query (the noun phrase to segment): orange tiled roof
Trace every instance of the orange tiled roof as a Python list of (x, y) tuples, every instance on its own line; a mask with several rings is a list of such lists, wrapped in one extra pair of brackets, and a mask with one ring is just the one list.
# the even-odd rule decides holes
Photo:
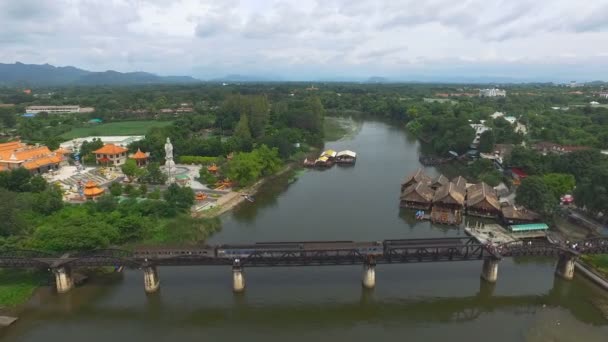
[(14, 150), (10, 150), (0, 151), (0, 159), (9, 161), (14, 152), (16, 162), (17, 161), (25, 161), (31, 159), (40, 158), (52, 155), (51, 151), (45, 146), (41, 146), (37, 147), (32, 147)]
[(25, 145), (18, 140), (17, 141), (13, 141), (5, 143), (1, 143), (0, 146), (0, 151), (10, 151), (25, 147)]
[(94, 186), (96, 187), (86, 188), (85, 188), (83, 192), (85, 196), (90, 197), (98, 196), (99, 195), (103, 193), (104, 193), (104, 189), (102, 189), (98, 187)]
[(97, 187), (97, 185), (94, 181), (90, 180), (89, 179), (85, 185), (86, 188), (90, 188)]
[(61, 157), (57, 156), (46, 156), (48, 157), (39, 158), (29, 161), (25, 162), (22, 166), (29, 170), (35, 169), (39, 167), (51, 164), (57, 164), (61, 162)]
[(144, 159), (148, 158), (147, 154), (143, 152), (138, 148), (137, 152), (131, 156), (131, 158), (136, 159)]
[(93, 153), (98, 154), (105, 154), (114, 155), (122, 153), (128, 151), (127, 149), (113, 144), (106, 144), (101, 148), (97, 150), (93, 151)]

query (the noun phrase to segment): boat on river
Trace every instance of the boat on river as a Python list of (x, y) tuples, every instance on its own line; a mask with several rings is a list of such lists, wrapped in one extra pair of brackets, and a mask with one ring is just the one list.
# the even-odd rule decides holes
[(255, 201), (253, 197), (249, 195), (242, 195), (246, 200), (253, 203)]
[(336, 154), (336, 162), (340, 165), (353, 165), (356, 163), (357, 153), (353, 151), (349, 150), (343, 150), (345, 151), (341, 151)]

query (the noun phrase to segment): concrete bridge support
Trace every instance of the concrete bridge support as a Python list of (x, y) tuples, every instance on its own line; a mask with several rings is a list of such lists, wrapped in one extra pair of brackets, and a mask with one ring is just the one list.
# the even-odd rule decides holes
[(242, 293), (245, 289), (245, 284), (244, 271), (242, 266), (241, 266), (239, 260), (235, 261), (232, 268), (233, 274), (233, 292), (238, 293)]
[(555, 273), (560, 277), (566, 280), (570, 280), (573, 279), (574, 275), (576, 257), (570, 254), (564, 253), (560, 254), (557, 265)]
[(484, 259), (483, 264), (482, 270), (481, 277), (488, 282), (493, 283), (497, 282), (498, 272), (498, 268), (499, 260), (494, 258), (489, 257)]
[(144, 280), (145, 292), (148, 293), (153, 293), (159, 290), (160, 284), (160, 283), (156, 267), (154, 266), (147, 266), (143, 268), (144, 276)]
[(375, 262), (368, 262), (363, 265), (362, 284), (363, 287), (368, 289), (372, 289), (374, 288), (376, 284), (375, 275), (375, 269), (376, 265)]
[(71, 268), (65, 266), (57, 268), (53, 269), (53, 272), (55, 276), (56, 289), (58, 293), (64, 293), (68, 292), (73, 288), (74, 284)]

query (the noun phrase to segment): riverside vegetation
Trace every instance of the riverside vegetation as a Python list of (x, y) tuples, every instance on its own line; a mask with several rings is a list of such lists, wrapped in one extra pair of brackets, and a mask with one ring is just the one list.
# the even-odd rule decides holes
[[(222, 164), (222, 175), (242, 186), (254, 183), (259, 178), (279, 170), (284, 162), (324, 142), (324, 135), (341, 130), (329, 120), (324, 126), (326, 115), (349, 117), (375, 117), (405, 125), (409, 131), (427, 143), (434, 154), (443, 155), (449, 151), (466, 152), (475, 135), (469, 123), (484, 120), (493, 132), (482, 137), (480, 150), (489, 151), (494, 143), (531, 144), (538, 141), (587, 146), (593, 149), (564, 155), (542, 155), (527, 148), (517, 146), (505, 164), (522, 168), (535, 178), (522, 184), (523, 189), (529, 188), (530, 196), (522, 196), (525, 206), (549, 213), (556, 207), (558, 192), (575, 188), (575, 202), (593, 214), (608, 213), (608, 158), (598, 151), (608, 148), (608, 108), (585, 105), (605, 84), (591, 85), (574, 94), (565, 88), (539, 84), (509, 86), (507, 98), (491, 99), (457, 95), (474, 92), (480, 86), (460, 85), (417, 85), (327, 84), (317, 90), (307, 90), (308, 84), (248, 84), (221, 86), (212, 84), (163, 86), (34, 88), (32, 93), (53, 93), (45, 99), (26, 94), (15, 88), (0, 88), (0, 103), (10, 103), (16, 106), (0, 107), (0, 130), (5, 141), (17, 135), (28, 143), (43, 143), (54, 149), (72, 132), (95, 133), (96, 128), (127, 126), (147, 130), (145, 139), (129, 146), (130, 153), (140, 149), (150, 153), (150, 165), (138, 177), (146, 186), (112, 186), (109, 194), (92, 203), (72, 205), (62, 203), (60, 191), (39, 177), (27, 175), (23, 171), (0, 172), (0, 248), (35, 248), (51, 250), (89, 249), (122, 244), (202, 241), (219, 227), (219, 220), (191, 218), (187, 209), (192, 199), (192, 191), (171, 186), (164, 194), (154, 188), (165, 181), (159, 167), (164, 155), (163, 145), (167, 137), (171, 138), (177, 159), (192, 157), (191, 162), (208, 165), (214, 162)], [(94, 113), (50, 115), (44, 112), (34, 118), (21, 117), (25, 106), (75, 104), (95, 107)], [(494, 184), (504, 178), (484, 162), (479, 160), (468, 168), (472, 177)], [(493, 119), (489, 116), (497, 110), (514, 116), (528, 127), (528, 135), (519, 134), (502, 118)], [(85, 163), (95, 162), (90, 152), (101, 146), (100, 140), (84, 143), (81, 152)], [(193, 113), (181, 114), (172, 113), (184, 103), (193, 109)], [(201, 171), (201, 179), (210, 184), (220, 179)], [(92, 119), (101, 119), (107, 126), (97, 126), (87, 123)], [(448, 95), (451, 101), (435, 101), (436, 94)], [(539, 193), (543, 193), (542, 201), (525, 201)], [(151, 119), (163, 124), (150, 125)], [(569, 110), (554, 110), (555, 106)]]

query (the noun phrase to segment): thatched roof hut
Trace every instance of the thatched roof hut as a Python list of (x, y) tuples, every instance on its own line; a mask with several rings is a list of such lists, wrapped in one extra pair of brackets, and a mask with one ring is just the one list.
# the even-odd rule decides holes
[(467, 210), (470, 215), (485, 216), (499, 216), (501, 209), (497, 194), (494, 189), (485, 183), (483, 182), (470, 186), (467, 190), (467, 198), (466, 200)]
[(452, 184), (453, 183), (458, 187), (464, 189), (466, 189), (467, 181), (464, 177), (460, 176), (458, 176), (452, 180)]
[(411, 185), (405, 189), (402, 193), (400, 197), (402, 207), (417, 208), (422, 209), (431, 207), (432, 202), (434, 193), (432, 189), (424, 182), (420, 182)]
[(526, 223), (533, 222), (537, 222), (541, 220), (541, 216), (537, 213), (524, 208), (522, 207), (508, 206), (506, 207), (502, 207), (501, 212), (502, 212), (503, 220), (508, 224)]
[(433, 180), (431, 184), (431, 188), (435, 189), (435, 190), (448, 183), (449, 183), (449, 179), (442, 174), (441, 174), (434, 179)]
[(433, 203), (435, 206), (456, 208), (460, 208), (464, 206), (465, 200), (465, 188), (458, 187), (455, 183), (449, 182), (438, 189), (435, 193), (433, 199)]
[(431, 178), (425, 174), (422, 168), (419, 168), (413, 173), (408, 176), (401, 185), (401, 190), (402, 192), (407, 188), (413, 184), (418, 183), (424, 183), (428, 185), (432, 182)]

